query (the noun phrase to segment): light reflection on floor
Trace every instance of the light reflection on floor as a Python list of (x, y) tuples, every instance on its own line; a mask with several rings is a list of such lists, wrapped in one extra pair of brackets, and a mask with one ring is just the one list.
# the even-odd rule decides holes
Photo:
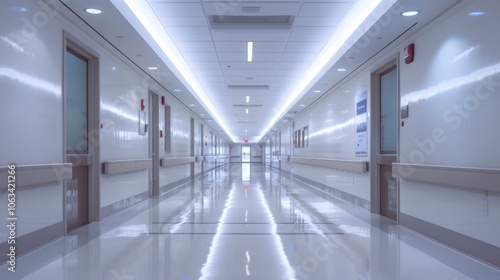
[(184, 186), (180, 191), (144, 202), (148, 207), (138, 206), (103, 221), (78, 229), (69, 235), (20, 258), (18, 262), (18, 271), (14, 274), (7, 271), (5, 265), (0, 268), (0, 279), (109, 279), (113, 280), (166, 279), (192, 280), (196, 279), (233, 280), (253, 279), (266, 280), (319, 279), (361, 280), (376, 279), (447, 279), (451, 280), (474, 279), (500, 279), (500, 271), (441, 246), (404, 229), (385, 219), (362, 211), (354, 215), (316, 195), (287, 175), (258, 164), (232, 164)]

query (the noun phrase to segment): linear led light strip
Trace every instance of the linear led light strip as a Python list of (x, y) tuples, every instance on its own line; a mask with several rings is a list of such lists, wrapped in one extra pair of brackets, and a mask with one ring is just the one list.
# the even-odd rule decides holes
[[(290, 106), (296, 102), (303, 92), (323, 69), (330, 61), (334, 56), (361, 25), (379, 5), (383, 0), (358, 0), (348, 14), (343, 20), (320, 53), (313, 62), (306, 72), (303, 78), (299, 81), (283, 104), (279, 107), (280, 109), (274, 116), (267, 127), (263, 130), (263, 134), (258, 137), (258, 143), (279, 119), (281, 119)], [(388, 0), (385, 1), (388, 8), (397, 0)]]
[(253, 60), (253, 42), (247, 42), (247, 60), (248, 62), (252, 62)]
[[(124, 15), (132, 13), (139, 21), (148, 32), (168, 58), (191, 87), (196, 95), (206, 107), (206, 108), (212, 115), (222, 128), (235, 143), (236, 138), (232, 134), (222, 117), (221, 117), (207, 94), (177, 48), (173, 40), (163, 27), (159, 19), (150, 6), (147, 1), (129, 0), (112, 0), (112, 2)], [(128, 12), (124, 10), (123, 2), (125, 3), (129, 10)]]

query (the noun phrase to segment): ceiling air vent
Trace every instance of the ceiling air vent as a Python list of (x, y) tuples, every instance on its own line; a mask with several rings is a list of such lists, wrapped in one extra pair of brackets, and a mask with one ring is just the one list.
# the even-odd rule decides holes
[(249, 29), (258, 28), (263, 28), (267, 29), (278, 28), (291, 28), (294, 18), (293, 16), (282, 15), (274, 16), (242, 16), (220, 15), (215, 15), (210, 17), (210, 20), (212, 28), (251, 28)]

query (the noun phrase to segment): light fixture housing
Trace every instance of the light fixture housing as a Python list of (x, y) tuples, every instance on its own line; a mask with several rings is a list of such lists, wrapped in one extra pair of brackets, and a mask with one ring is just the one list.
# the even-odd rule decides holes
[(250, 99), (250, 96), (246, 96), (246, 103), (249, 103)]
[(90, 14), (97, 15), (97, 14), (101, 14), (102, 12), (102, 10), (95, 8), (86, 8), (85, 11), (86, 12)]

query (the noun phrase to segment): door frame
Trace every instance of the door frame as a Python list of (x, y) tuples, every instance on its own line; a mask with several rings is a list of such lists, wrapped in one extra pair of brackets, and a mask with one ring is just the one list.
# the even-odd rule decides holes
[[(241, 156), (241, 162), (244, 163), (249, 163), (253, 162), (251, 160), (251, 145), (241, 145), (241, 150), (240, 148)], [(244, 147), (248, 147), (249, 153), (250, 155), (248, 161), (244, 161), (243, 158), (244, 158), (243, 155), (243, 149)]]
[[(101, 170), (100, 165), (100, 102), (99, 59), (99, 54), (65, 30), (63, 33), (62, 72), (62, 98), (63, 116), (62, 120), (63, 130), (63, 143), (62, 148), (63, 150), (64, 162), (67, 162), (66, 139), (66, 83), (65, 79), (66, 63), (66, 52), (68, 48), (76, 52), (84, 57), (88, 60), (88, 70), (87, 75), (88, 79), (87, 100), (88, 125), (87, 129), (88, 151), (87, 163), (89, 164), (88, 169), (88, 223), (99, 221), (101, 220), (100, 197), (100, 174)], [(67, 227), (68, 225), (66, 207), (66, 184), (64, 181), (63, 186), (63, 216), (64, 232), (66, 236), (68, 231)]]
[[(381, 154), (380, 147), (381, 127), (380, 125), (381, 109), (380, 77), (392, 68), (396, 67), (397, 75), (397, 105), (400, 106), (400, 64), (399, 53), (395, 57), (389, 60), (371, 73), (371, 86), (369, 102), (370, 104), (370, 162), (369, 166), (370, 174), (371, 198), (371, 207), (370, 211), (377, 214), (381, 214), (381, 206), (380, 165), (378, 162), (386, 160), (384, 158), (379, 156)], [(397, 198), (396, 223), (399, 219), (400, 207), (400, 201), (399, 180), (396, 178), (396, 188), (398, 189)], [(399, 162), (400, 146), (400, 128), (398, 124), (397, 129), (396, 157), (395, 161)], [(400, 118), (400, 110), (398, 107), (397, 114), (398, 123), (399, 122)]]
[[(195, 150), (195, 120), (191, 115), (190, 120), (190, 149), (189, 147), (190, 153), (189, 151), (190, 156), (196, 159)], [(195, 165), (196, 160), (190, 164), (190, 177), (192, 181), (195, 177)]]
[(149, 157), (152, 161), (152, 167), (150, 170), (149, 191), (150, 197), (156, 196), (160, 194), (160, 170), (159, 166), (160, 158), (160, 143), (159, 126), (160, 122), (159, 115), (159, 95), (152, 90), (148, 90), (149, 112), (148, 125), (149, 131), (148, 130), (149, 143)]

